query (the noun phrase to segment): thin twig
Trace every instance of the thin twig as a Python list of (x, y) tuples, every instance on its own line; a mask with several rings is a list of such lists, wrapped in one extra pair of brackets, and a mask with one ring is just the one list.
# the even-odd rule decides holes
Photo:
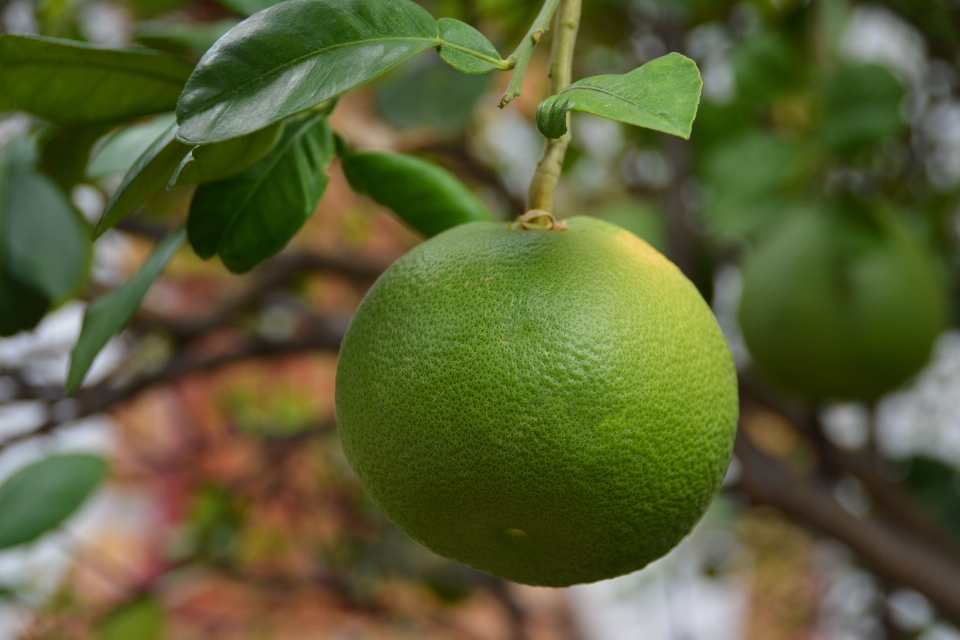
[[(571, 84), (572, 78), (572, 67), (574, 50), (578, 31), (581, 11), (581, 0), (563, 0), (556, 18), (558, 23), (551, 56), (550, 76), (552, 81), (551, 92), (554, 96)], [(566, 114), (568, 124), (567, 133), (557, 139), (548, 139), (542, 156), (538, 164), (530, 186), (528, 198), (528, 210), (552, 211), (553, 195), (559, 180), (567, 148), (571, 138), (569, 123), (570, 115)]]
[(514, 67), (514, 72), (509, 85), (499, 105), (501, 109), (505, 107), (514, 99), (521, 95), (522, 86), (527, 66), (534, 50), (545, 32), (549, 23), (555, 12), (560, 0), (546, 0), (530, 29), (515, 51), (506, 61)]

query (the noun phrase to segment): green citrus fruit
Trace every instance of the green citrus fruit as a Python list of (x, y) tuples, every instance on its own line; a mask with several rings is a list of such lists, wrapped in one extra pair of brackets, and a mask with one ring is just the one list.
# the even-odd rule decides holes
[(781, 228), (743, 264), (743, 294), (739, 316), (746, 344), (759, 369), (784, 387), (815, 399), (872, 399), (900, 385), (927, 362), (933, 342), (944, 327), (947, 307), (944, 290), (932, 257), (892, 218), (884, 218), (882, 228), (868, 226), (833, 213), (801, 214)]
[(337, 416), (345, 453), (370, 496), (401, 529), (434, 551), (503, 578), (531, 584), (557, 586), (604, 579), (636, 570), (669, 551), (701, 516), (718, 487), (729, 462), (738, 411), (736, 376), (729, 350), (707, 304), (677, 268), (645, 242), (621, 228), (594, 218), (576, 217), (561, 231), (510, 229), (503, 223), (477, 222), (453, 228), (416, 247), (384, 273), (364, 299), (343, 341), (337, 373)]

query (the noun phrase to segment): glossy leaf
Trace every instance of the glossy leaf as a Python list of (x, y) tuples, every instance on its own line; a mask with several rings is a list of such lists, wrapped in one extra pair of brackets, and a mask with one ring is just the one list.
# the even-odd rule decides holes
[(586, 112), (629, 124), (688, 138), (699, 104), (702, 82), (698, 69), (693, 61), (677, 53), (670, 53), (647, 63), (632, 72), (621, 75), (601, 75), (580, 80), (541, 103), (537, 113), (537, 125), (542, 134), (549, 138), (559, 138), (567, 132), (567, 113), (571, 111)]
[(491, 220), (490, 214), (476, 196), (452, 174), (436, 164), (405, 154), (387, 152), (367, 151), (346, 153), (342, 157), (344, 172), (354, 190), (369, 196), (378, 203), (389, 208), (413, 228), (428, 236), (432, 236), (457, 225), (472, 221)]
[(50, 304), (59, 303), (77, 288), (85, 278), (91, 252), (89, 236), (86, 226), (70, 203), (51, 180), (34, 169), (30, 152), (12, 144), (0, 149), (0, 319), (0, 335), (8, 335), (35, 326)]
[(177, 108), (181, 140), (198, 144), (217, 142), (256, 131), (293, 114), (309, 109), (379, 75), (418, 52), (439, 45), (437, 23), (425, 10), (410, 0), (288, 0), (256, 14), (233, 29), (205, 54), (187, 84)]
[(72, 514), (89, 496), (105, 476), (106, 462), (98, 456), (82, 454), (69, 454), (52, 456), (21, 469), (0, 485), (0, 549), (6, 548), (32, 541), (44, 533), (58, 526)]
[(138, 27), (134, 37), (136, 41), (148, 47), (177, 54), (200, 57), (218, 40), (237, 24), (238, 19), (228, 19), (211, 22), (175, 22), (160, 20), (144, 22)]
[(189, 151), (189, 147), (176, 139), (177, 125), (171, 125), (164, 133), (160, 135), (134, 163), (125, 176), (120, 186), (108, 202), (94, 232), (95, 237), (99, 237), (142, 204), (145, 199), (156, 190), (164, 187), (184, 157)]
[(87, 309), (78, 341), (73, 351), (66, 386), (67, 393), (73, 393), (78, 389), (96, 356), (111, 338), (125, 327), (135, 313), (143, 298), (186, 238), (185, 228), (181, 227), (162, 240), (148, 259), (129, 280), (117, 289), (95, 300)]
[(0, 93), (9, 96), (22, 110), (60, 124), (87, 124), (117, 121), (173, 109), (192, 68), (190, 64), (178, 57), (164, 53), (147, 50), (101, 48), (79, 42), (28, 35), (0, 33)]
[(127, 173), (138, 158), (153, 144), (155, 140), (174, 124), (176, 119), (173, 113), (159, 115), (147, 122), (129, 126), (120, 129), (95, 148), (93, 155), (87, 167), (87, 175), (91, 178), (99, 178), (116, 173)]
[(168, 188), (193, 184), (201, 184), (221, 180), (243, 172), (265, 157), (278, 144), (284, 129), (284, 122), (279, 122), (256, 132), (221, 142), (194, 148), (183, 160), (168, 184)]
[(442, 43), (438, 51), (441, 58), (455, 68), (465, 73), (478, 74), (486, 73), (496, 69), (506, 69), (506, 63), (501, 58), (498, 52), (485, 36), (471, 26), (461, 21), (449, 18), (443, 18), (437, 21)]
[(217, 253), (229, 269), (235, 272), (245, 272), (282, 249), (314, 211), (328, 181), (325, 169), (334, 155), (333, 135), (324, 117), (319, 115), (288, 124), (280, 142), (271, 153), (244, 173), (222, 181), (205, 184), (198, 188), (192, 203), (188, 220), (188, 237), (197, 254), (206, 259)]
[(99, 640), (158, 640), (162, 637), (166, 619), (166, 615), (162, 605), (154, 598), (148, 597), (134, 600), (123, 604), (109, 613), (99, 624)]

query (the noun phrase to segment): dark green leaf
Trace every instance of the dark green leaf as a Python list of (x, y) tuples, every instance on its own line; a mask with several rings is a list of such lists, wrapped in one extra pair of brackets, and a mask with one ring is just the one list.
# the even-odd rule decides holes
[(671, 53), (647, 63), (628, 74), (595, 76), (577, 82), (542, 103), (537, 112), (537, 125), (543, 135), (549, 138), (559, 138), (567, 132), (567, 113), (571, 111), (587, 112), (629, 124), (688, 138), (699, 104), (702, 82), (698, 69), (693, 61), (677, 53)]
[(31, 151), (16, 142), (0, 150), (0, 318), (0, 334), (7, 335), (35, 326), (50, 304), (59, 303), (79, 286), (85, 278), (91, 250), (87, 228), (70, 203), (50, 179), (34, 171)]
[(177, 108), (181, 139), (197, 144), (217, 142), (256, 131), (293, 114), (309, 109), (381, 74), (415, 53), (440, 44), (436, 22), (425, 10), (410, 0), (287, 0), (252, 16), (232, 30), (204, 55), (187, 84)]
[(98, 456), (80, 454), (52, 456), (21, 469), (0, 485), (0, 550), (34, 540), (44, 533), (58, 526), (73, 513), (87, 498), (101, 481), (106, 471), (106, 462)]
[(134, 163), (125, 176), (120, 186), (108, 202), (94, 232), (95, 237), (99, 237), (142, 204), (145, 199), (156, 190), (164, 187), (184, 157), (189, 151), (189, 147), (176, 139), (177, 125), (171, 125), (164, 133), (160, 135)]
[(136, 29), (135, 40), (148, 47), (181, 55), (201, 56), (218, 40), (239, 22), (235, 19), (226, 19), (213, 22), (174, 22), (162, 20), (144, 22)]
[(262, 10), (270, 7), (282, 0), (217, 0), (223, 5), (242, 15), (250, 16)]
[(201, 184), (221, 180), (241, 173), (255, 164), (268, 154), (279, 143), (285, 124), (281, 121), (256, 132), (221, 142), (194, 148), (183, 160), (168, 184), (168, 188), (193, 184)]
[(192, 68), (190, 64), (176, 56), (148, 50), (125, 50), (101, 48), (78, 42), (38, 36), (0, 33), (0, 94), (8, 95), (22, 110), (61, 124), (87, 124), (116, 121), (173, 109)]
[(903, 129), (905, 125), (900, 113), (900, 105), (905, 93), (903, 86), (887, 69), (874, 65), (859, 65), (842, 68), (830, 76), (824, 88), (824, 117), (820, 132), (823, 143), (832, 150), (840, 152), (851, 151), (859, 147), (872, 144)]
[(72, 354), (66, 386), (67, 393), (73, 393), (78, 389), (95, 358), (111, 337), (123, 329), (136, 311), (146, 293), (186, 238), (186, 231), (182, 226), (161, 241), (152, 254), (135, 274), (122, 286), (91, 303), (85, 314), (81, 333)]
[(240, 175), (199, 187), (192, 202), (188, 222), (188, 237), (197, 254), (206, 259), (217, 253), (229, 269), (235, 272), (245, 272), (282, 249), (314, 211), (328, 181), (325, 169), (334, 155), (333, 135), (324, 117), (318, 115), (288, 125), (279, 144), (268, 156)]
[(31, 329), (37, 325), (46, 313), (51, 301), (45, 295), (28, 285), (24, 284), (7, 274), (0, 272), (0, 336), (10, 336), (22, 331)]
[(76, 127), (57, 128), (50, 131), (41, 141), (41, 156), (39, 168), (63, 190), (68, 193), (72, 188), (86, 179), (86, 170), (90, 157), (91, 150), (96, 142), (108, 132), (110, 125), (99, 124)]
[(742, 98), (763, 102), (769, 102), (786, 93), (802, 87), (804, 70), (802, 57), (793, 44), (779, 33), (759, 32), (746, 41), (734, 56), (734, 63), (738, 93)]
[(342, 158), (344, 172), (352, 187), (360, 193), (368, 195), (378, 203), (393, 210), (397, 215), (415, 229), (428, 236), (432, 236), (454, 226), (468, 222), (492, 219), (485, 207), (473, 193), (452, 174), (436, 164), (411, 156), (398, 153), (368, 151), (347, 153)]
[(166, 131), (175, 123), (175, 115), (170, 113), (159, 115), (147, 122), (125, 127), (113, 134), (95, 149), (87, 169), (87, 175), (91, 178), (99, 178), (117, 173), (127, 173), (139, 157)]
[(0, 113), (17, 110), (18, 108), (9, 96), (0, 93)]
[(377, 95), (377, 109), (381, 116), (392, 126), (400, 128), (428, 127), (441, 130), (456, 129), (464, 126), (469, 121), (474, 105), (489, 85), (489, 76), (465, 75), (434, 58), (416, 61), (424, 63), (396, 70), (384, 83)]
[(440, 57), (453, 67), (465, 73), (478, 74), (486, 73), (495, 69), (506, 69), (506, 63), (501, 58), (495, 47), (481, 33), (471, 26), (461, 21), (449, 18), (443, 18), (437, 21), (442, 43), (438, 50)]
[(165, 624), (166, 614), (161, 604), (154, 597), (147, 597), (128, 602), (113, 610), (99, 624), (99, 640), (158, 640), (162, 637)]
[(733, 235), (749, 235), (778, 220), (796, 207), (796, 194), (804, 182), (804, 160), (803, 149), (798, 143), (784, 139), (762, 130), (748, 130), (742, 134), (715, 147), (705, 158), (703, 175), (709, 186), (704, 215), (711, 226), (722, 233)]

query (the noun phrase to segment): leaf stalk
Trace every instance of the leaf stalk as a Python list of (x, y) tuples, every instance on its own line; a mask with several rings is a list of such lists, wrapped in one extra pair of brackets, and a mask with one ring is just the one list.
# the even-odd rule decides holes
[(545, 0), (541, 10), (523, 39), (514, 52), (506, 61), (514, 71), (511, 81), (498, 106), (502, 109), (514, 99), (520, 96), (526, 69), (533, 52), (546, 30), (550, 21), (553, 17), (561, 0)]
[[(580, 21), (582, 0), (563, 0), (555, 20), (557, 30), (552, 49), (550, 66), (551, 94), (556, 95), (571, 84), (573, 56)], [(570, 142), (569, 121), (570, 116), (567, 112), (567, 133), (556, 139), (548, 139), (542, 156), (538, 164), (530, 186), (527, 210), (540, 210), (548, 212), (552, 210), (554, 193), (559, 180), (567, 148)]]

